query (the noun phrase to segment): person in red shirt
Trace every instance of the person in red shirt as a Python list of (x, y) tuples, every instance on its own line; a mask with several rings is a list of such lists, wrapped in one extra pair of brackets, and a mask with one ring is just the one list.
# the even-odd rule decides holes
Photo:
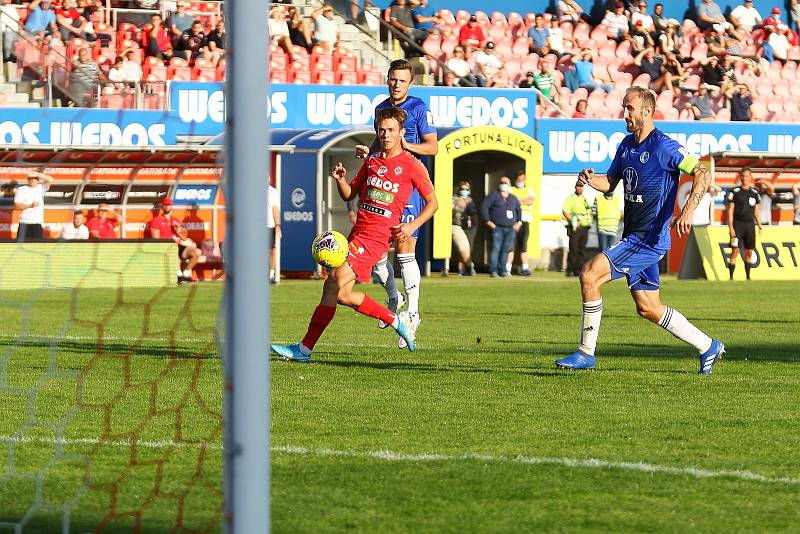
[(90, 238), (95, 239), (116, 239), (117, 235), (116, 231), (118, 224), (116, 214), (109, 208), (108, 204), (100, 203), (97, 209), (97, 216), (90, 219), (87, 225), (90, 234)]
[(90, 40), (95, 40), (94, 34), (87, 34), (88, 22), (75, 7), (75, 0), (63, 0), (62, 7), (56, 9), (55, 14), (62, 40), (66, 43), (70, 42), (73, 38), (77, 37)]
[(147, 232), (152, 239), (172, 239), (178, 246), (178, 255), (180, 262), (180, 268), (178, 272), (178, 283), (188, 283), (193, 281), (193, 269), (200, 259), (201, 253), (195, 243), (189, 237), (181, 222), (172, 215), (173, 202), (171, 198), (164, 198), (158, 206), (160, 213), (153, 218), (147, 225)]
[(156, 57), (163, 60), (170, 60), (175, 54), (172, 46), (172, 42), (163, 25), (163, 18), (159, 15), (153, 15), (151, 18), (151, 28), (147, 34), (147, 55)]
[[(290, 345), (272, 345), (272, 350), (285, 360), (304, 362), (310, 361), (314, 346), (334, 316), (337, 304), (348, 306), (363, 314), (391, 325), (406, 342), (410, 352), (415, 350), (414, 336), (406, 312), (397, 315), (379, 304), (368, 295), (353, 289), (356, 281), (366, 282), (370, 280), (373, 267), (389, 249), (394, 239), (402, 242), (412, 238), (413, 233), (433, 216), (438, 207), (436, 195), (426, 169), (419, 160), (403, 148), (404, 125), (407, 115), (403, 109), (388, 107), (378, 111), (375, 121), (381, 152), (370, 154), (352, 182), (348, 184), (346, 180), (346, 168), (339, 162), (331, 173), (342, 200), (351, 201), (360, 194), (361, 201), (356, 221), (349, 236), (349, 256), (344, 264), (332, 270), (325, 282), (321, 300), (313, 314), (306, 334), (301, 342)], [(415, 187), (427, 203), (415, 220), (401, 224), (402, 211)]]
[(459, 32), (458, 43), (465, 49), (466, 57), (470, 56), (472, 52), (482, 49), (484, 42), (486, 39), (483, 30), (480, 25), (477, 24), (477, 19), (475, 16), (471, 16), (467, 24), (462, 27)]

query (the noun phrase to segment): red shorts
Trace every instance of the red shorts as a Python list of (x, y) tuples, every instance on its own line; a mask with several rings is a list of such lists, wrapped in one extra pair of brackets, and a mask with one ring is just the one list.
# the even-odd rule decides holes
[(390, 243), (383, 243), (378, 241), (366, 240), (361, 236), (351, 236), (348, 238), (349, 244), (349, 253), (347, 261), (356, 275), (359, 282), (366, 283), (371, 282), (371, 273), (374, 266), (389, 249)]

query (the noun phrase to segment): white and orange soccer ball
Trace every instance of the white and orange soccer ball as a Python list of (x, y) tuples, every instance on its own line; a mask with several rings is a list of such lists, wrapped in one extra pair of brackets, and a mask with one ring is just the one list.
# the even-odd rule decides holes
[(327, 231), (320, 234), (313, 240), (311, 248), (312, 255), (315, 261), (323, 267), (332, 268), (336, 268), (342, 265), (347, 259), (349, 252), (349, 245), (347, 240), (344, 235), (336, 231)]

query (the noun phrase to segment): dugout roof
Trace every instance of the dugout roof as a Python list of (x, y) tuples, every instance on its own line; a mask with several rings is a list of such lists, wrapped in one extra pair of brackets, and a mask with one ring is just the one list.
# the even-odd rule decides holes
[(738, 171), (743, 168), (750, 168), (753, 173), (773, 173), (777, 179), (783, 177), (795, 179), (800, 176), (800, 154), (786, 153), (754, 152), (716, 152), (704, 156), (701, 160), (709, 162), (712, 173), (721, 172), (731, 172)]

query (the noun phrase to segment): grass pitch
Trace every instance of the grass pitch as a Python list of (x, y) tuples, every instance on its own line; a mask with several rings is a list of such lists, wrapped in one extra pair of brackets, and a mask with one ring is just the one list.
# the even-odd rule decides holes
[[(552, 361), (576, 348), (580, 303), (576, 280), (537, 272), (531, 279), (427, 278), (422, 284), (422, 319), (416, 353), (395, 349), (396, 338), (370, 320), (342, 307), (307, 365), (273, 361), (273, 527), (276, 532), (519, 532), (523, 531), (702, 532), (794, 531), (800, 523), (800, 472), (797, 449), (800, 384), (797, 283), (663, 281), (662, 299), (682, 312), (699, 327), (725, 342), (728, 352), (711, 377), (698, 376), (694, 350), (637, 316), (623, 283), (607, 285), (596, 372), (556, 371)], [(71, 532), (104, 531), (178, 532), (219, 531), (221, 494), (221, 367), (214, 345), (213, 328), (222, 286), (211, 284), (160, 291), (128, 290), (110, 295), (53, 291), (2, 295), (4, 325), (0, 329), (0, 429), (8, 461), (0, 461), (0, 524), (25, 522), (24, 532), (55, 532), (69, 516)], [(301, 337), (322, 289), (320, 282), (286, 282), (273, 289), (273, 338), (291, 343)], [(382, 301), (380, 287), (359, 286)]]

